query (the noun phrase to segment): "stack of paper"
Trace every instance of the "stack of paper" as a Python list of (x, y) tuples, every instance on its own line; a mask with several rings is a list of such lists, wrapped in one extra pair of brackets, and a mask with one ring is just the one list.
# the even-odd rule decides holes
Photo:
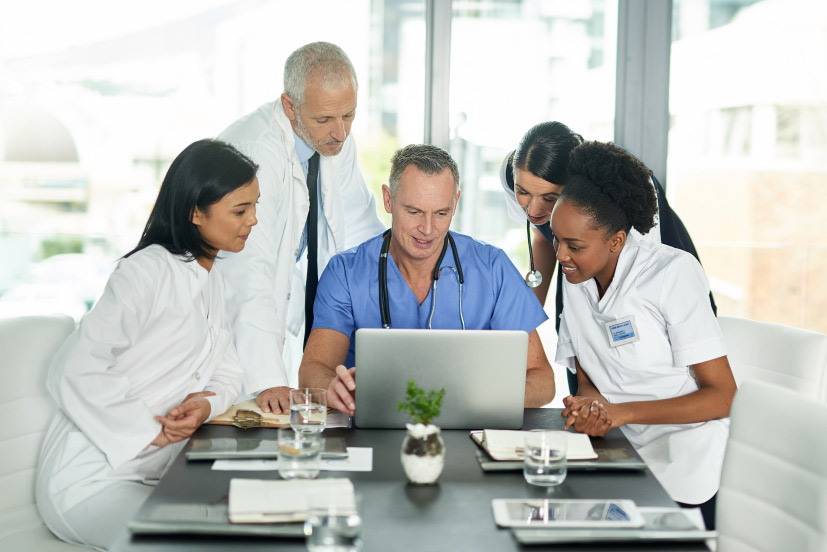
[(230, 485), (228, 514), (231, 523), (254, 523), (303, 522), (311, 515), (318, 514), (348, 515), (357, 513), (353, 483), (347, 478), (339, 478), (308, 480), (263, 480), (236, 478), (231, 480)]
[[(494, 459), (500, 461), (521, 461), (523, 457), (523, 450), (526, 431), (508, 430), (496, 430), (487, 429), (479, 431), (471, 431), (471, 437), (480, 446)], [(589, 437), (585, 434), (560, 431), (567, 436), (567, 460), (587, 460), (599, 458), (592, 446)]]

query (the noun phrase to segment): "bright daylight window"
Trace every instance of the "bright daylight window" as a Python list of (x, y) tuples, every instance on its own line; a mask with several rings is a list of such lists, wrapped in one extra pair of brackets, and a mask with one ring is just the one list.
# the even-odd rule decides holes
[(351, 57), (360, 81), (358, 114), (353, 129), (366, 179), (378, 192), (388, 173), (390, 155), (399, 145), (423, 140), (425, 0), (310, 0), (296, 1), (196, 0), (126, 2), (34, 0), (0, 3), (0, 259), (0, 315), (64, 312), (79, 318), (98, 297), (117, 259), (136, 245), (169, 163), (182, 149), (195, 140), (216, 135), (232, 121), (281, 95), (283, 62), (292, 50), (315, 39), (338, 43)]
[(827, 242), (823, 229), (827, 216), (827, 6), (823, 0), (675, 0), (674, 11), (670, 93), (671, 126), (669, 144), (667, 188), (672, 205), (686, 223), (698, 248), (721, 314), (792, 325), (827, 333), (827, 290), (822, 281), (827, 269)]
[(521, 270), (527, 270), (528, 260), (525, 226), (508, 218), (498, 169), (506, 154), (514, 149), (525, 132), (537, 123), (555, 120), (563, 122), (586, 139), (612, 141), (614, 128), (615, 78), (618, 4), (616, 0), (546, 1), (541, 0), (470, 2), (456, 0), (453, 4), (450, 93), (450, 120), (451, 152), (460, 164), (464, 187), (456, 229), (502, 247)]

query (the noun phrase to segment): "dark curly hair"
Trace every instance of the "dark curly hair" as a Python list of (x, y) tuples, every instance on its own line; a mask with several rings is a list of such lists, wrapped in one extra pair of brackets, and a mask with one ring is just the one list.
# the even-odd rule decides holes
[(612, 143), (586, 142), (572, 150), (569, 165), (570, 178), (561, 195), (561, 199), (569, 202), (594, 221), (596, 228), (603, 229), (610, 235), (622, 230), (629, 232), (632, 227), (644, 235), (654, 227), (657, 210), (657, 202), (654, 188), (650, 181), (651, 171), (635, 157)]

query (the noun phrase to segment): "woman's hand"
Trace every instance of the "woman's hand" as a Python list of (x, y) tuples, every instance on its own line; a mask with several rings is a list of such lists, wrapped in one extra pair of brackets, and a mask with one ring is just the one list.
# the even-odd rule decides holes
[(563, 400), (565, 406), (562, 416), (566, 418), (565, 430), (574, 427), (575, 431), (589, 435), (603, 437), (612, 427), (612, 418), (607, 407), (600, 401), (592, 397), (568, 396)]
[(211, 404), (200, 394), (193, 395), (201, 395), (194, 398), (190, 395), (179, 405), (173, 408), (166, 417), (159, 416), (155, 418), (162, 426), (161, 431), (151, 444), (161, 447), (189, 438), (196, 429), (208, 418), (211, 411)]

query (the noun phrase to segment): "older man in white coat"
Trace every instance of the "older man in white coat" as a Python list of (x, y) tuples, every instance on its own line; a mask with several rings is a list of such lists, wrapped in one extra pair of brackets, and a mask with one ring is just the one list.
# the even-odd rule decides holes
[(264, 105), (230, 125), (218, 138), (236, 147), (259, 164), (260, 201), (257, 213), (259, 224), (244, 250), (229, 260), (228, 299), (237, 349), (245, 373), (244, 392), (257, 395), (257, 403), (266, 412), (288, 412), (290, 387), (295, 385), (306, 333), (312, 325), (312, 304), (318, 277), (331, 257), (379, 233), (384, 229), (377, 216), (374, 197), (367, 188), (358, 167), (355, 141), (348, 135), (356, 112), (358, 83), (353, 66), (345, 53), (333, 44), (318, 42), (305, 45), (288, 56), (284, 72), (284, 91), (279, 100)]

